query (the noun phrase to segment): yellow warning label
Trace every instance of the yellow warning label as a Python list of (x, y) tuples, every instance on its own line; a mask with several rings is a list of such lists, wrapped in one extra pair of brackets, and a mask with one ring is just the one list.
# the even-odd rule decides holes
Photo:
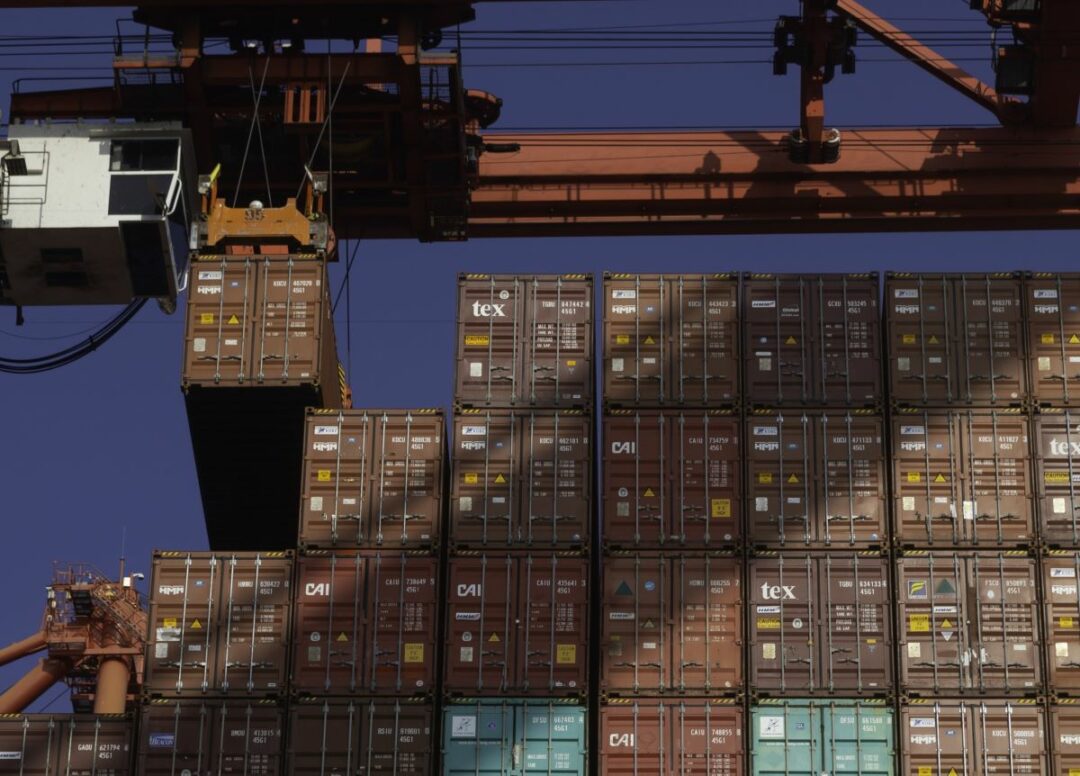
[(789, 476), (786, 483), (793, 484), (799, 484), (799, 479), (794, 473)]
[(915, 344), (917, 339), (915, 334), (904, 334), (902, 337), (902, 343), (906, 345)]
[(731, 503), (730, 499), (711, 499), (711, 516), (713, 519), (728, 518), (732, 517), (731, 508)]
[(465, 335), (465, 345), (474, 347), (481, 346), (486, 346), (490, 344), (490, 338), (486, 335)]
[(768, 472), (760, 472), (758, 475), (758, 484), (771, 484), (773, 481), (773, 475)]
[(921, 474), (917, 472), (908, 472), (907, 475), (907, 483), (921, 483)]
[(651, 488), (647, 488), (644, 493), (644, 497), (647, 498), (653, 498), (655, 495), (652, 489)]
[(192, 621), (190, 628), (194, 630), (198, 630), (203, 628), (201, 623), (198, 619)]
[(796, 345), (797, 341), (795, 337), (793, 336), (789, 336), (785, 341), (786, 346), (787, 345)]
[(332, 474), (330, 470), (317, 470), (317, 481), (322, 482), (329, 482), (332, 478)]
[(1044, 473), (1044, 479), (1047, 484), (1068, 484), (1069, 480), (1068, 472), (1051, 472), (1049, 471)]
[(469, 485), (473, 485), (478, 484), (479, 480), (479, 475), (476, 473), (464, 473), (463, 478), (464, 483)]
[(1080, 344), (1080, 337), (1074, 333), (1069, 340), (1069, 344), (1073, 345)]
[(1069, 768), (1068, 776), (1080, 776), (1080, 769)]
[(759, 630), (774, 629), (781, 629), (781, 621), (779, 618), (771, 617), (759, 617), (757, 621), (757, 626)]
[(931, 335), (929, 339), (929, 344), (935, 344), (933, 345), (939, 344), (939, 339), (935, 336), (937, 335)]
[(1059, 621), (1060, 627), (1065, 628), (1070, 628), (1074, 627), (1074, 621), (1073, 617), (1069, 616), (1062, 616)]
[(348, 642), (349, 640), (347, 634), (342, 631), (336, 639), (337, 642)]
[(504, 476), (502, 474), (498, 474), (495, 479), (495, 483), (498, 484), (505, 484), (506, 480)]
[(947, 481), (945, 476), (942, 474), (937, 474), (934, 480), (935, 483), (943, 483)]
[(1040, 338), (1041, 344), (1045, 344), (1047, 345), (1055, 343), (1055, 335), (1052, 333), (1043, 333)]
[(918, 766), (918, 776), (934, 776), (933, 772), (933, 768), (930, 766)]
[(556, 663), (562, 665), (571, 665), (576, 663), (576, 645), (572, 644), (559, 644), (556, 648)]
[(577, 361), (575, 360), (568, 360), (566, 363), (567, 367), (576, 367), (577, 365)]
[(491, 643), (497, 643), (501, 641), (497, 633), (493, 632), (488, 640)]
[(422, 663), (424, 659), (424, 643), (406, 643), (404, 647), (403, 663)]
[(948, 776), (959, 776), (955, 768), (950, 768), (950, 770)]
[(644, 341), (644, 344), (649, 345), (653, 345), (655, 344), (655, 340), (651, 336), (647, 336)]
[(234, 314), (229, 318), (228, 323), (232, 325), (236, 325), (240, 323), (240, 321), (238, 317)]
[(951, 621), (946, 618), (941, 622), (940, 626), (942, 630), (949, 629), (953, 627)]
[(912, 632), (930, 632), (930, 618), (928, 614), (911, 614), (909, 617), (909, 630)]
[(630, 335), (621, 334), (620, 335), (616, 335), (615, 340), (617, 345), (626, 345), (630, 344)]
[(200, 316), (200, 323), (204, 325), (214, 323), (215, 318), (213, 313), (202, 313)]
[(177, 628), (177, 618), (163, 618), (163, 628)]

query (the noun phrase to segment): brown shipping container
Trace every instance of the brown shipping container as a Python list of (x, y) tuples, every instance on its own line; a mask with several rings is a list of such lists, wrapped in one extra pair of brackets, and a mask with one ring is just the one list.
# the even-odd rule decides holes
[(878, 277), (876, 273), (855, 275), (777, 275), (743, 274), (742, 305), (744, 396), (748, 405), (757, 407), (814, 406), (875, 407), (883, 401)]
[(1066, 704), (1050, 703), (1048, 711), (1048, 722), (1050, 730), (1051, 744), (1052, 769), (1047, 772), (1058, 776), (1077, 776), (1080, 772), (1080, 708), (1071, 703)]
[(296, 692), (333, 695), (425, 695), (434, 691), (438, 616), (438, 559), (399, 553), (384, 553), (373, 556), (331, 554), (303, 556), (297, 560), (297, 584), (291, 688)]
[(607, 407), (723, 406), (737, 403), (739, 392), (738, 278), (733, 275), (636, 275), (608, 273), (604, 279), (604, 354), (603, 395)]
[(600, 773), (610, 776), (684, 776), (691, 773), (706, 776), (743, 776), (746, 772), (746, 756), (743, 734), (744, 717), (741, 705), (733, 700), (661, 700), (651, 699), (601, 706), (600, 711)]
[(855, 410), (831, 413), (757, 412), (747, 420), (747, 521), (748, 543), (758, 547), (799, 548), (883, 547), (888, 540), (887, 482), (883, 420), (867, 411)]
[(453, 489), (450, 508), (450, 543), (455, 549), (503, 547), (513, 549), (536, 548), (559, 549), (584, 548), (589, 545), (593, 496), (593, 418), (577, 410), (545, 411), (463, 410), (455, 417), (453, 449)]
[(275, 776), (286, 773), (281, 766), (284, 726), (284, 714), (281, 705), (265, 700), (197, 700), (183, 701), (159, 699), (150, 702), (143, 709), (139, 732), (138, 769), (139, 776), (226, 776), (231, 773), (252, 776)]
[(466, 557), (452, 557), (449, 562), (444, 690), (451, 695), (488, 696), (585, 696), (588, 690), (589, 564), (583, 557), (553, 554), (506, 554), (489, 553)]
[(440, 409), (396, 410), (359, 409), (342, 411), (308, 410), (299, 537), (304, 548), (359, 549), (393, 548), (410, 549), (430, 549), (438, 544), (443, 511), (444, 462), (446, 458), (444, 417)]
[(889, 354), (890, 396), (894, 403), (906, 406), (944, 405), (1019, 406), (1027, 397), (1022, 284), (1019, 274), (972, 274), (960, 275), (889, 273), (886, 282), (887, 350)]
[(1042, 689), (1036, 561), (1021, 552), (987, 553), (959, 552), (909, 552), (898, 559), (899, 625), (898, 647), (901, 690), (908, 695), (931, 697), (954, 694), (1034, 695)]
[(600, 688), (605, 697), (640, 695), (655, 696), (673, 692), (682, 695), (733, 694), (742, 690), (743, 610), (742, 559), (730, 556), (635, 554), (603, 557), (603, 596), (600, 655)]
[(289, 716), (288, 773), (292, 776), (370, 776), (374, 774), (394, 774), (398, 776), (430, 776), (435, 774), (431, 704), (398, 701), (309, 699), (292, 705)]
[(1030, 383), (1032, 399), (1037, 406), (1072, 407), (1080, 406), (1080, 274), (1065, 274), (1035, 273), (1028, 276), (1024, 284)]
[(1080, 414), (1067, 409), (1042, 408), (1033, 419), (1034, 429), (1035, 473), (1034, 477), (1040, 536), (1044, 543), (1052, 547), (1080, 547)]
[(887, 695), (892, 691), (892, 602), (889, 561), (877, 553), (811, 552), (798, 555), (757, 555), (748, 561), (750, 624), (750, 688), (760, 696), (821, 696), (850, 697)]
[(103, 776), (126, 776), (133, 772), (134, 742), (133, 718), (123, 715), (19, 714), (0, 714), (0, 773), (24, 776), (89, 776), (94, 773)]
[(1044, 620), (1046, 624), (1047, 672), (1047, 683), (1050, 691), (1059, 696), (1080, 696), (1080, 593), (1077, 588), (1080, 577), (1080, 552), (1052, 551), (1042, 559)]
[(902, 703), (900, 707), (900, 738), (903, 776), (953, 776), (990, 776), (994, 774), (1049, 774), (1045, 740), (1046, 720), (1043, 706), (1021, 700), (964, 700), (935, 698)]
[(535, 407), (586, 408), (593, 404), (593, 282), (591, 276), (581, 275), (548, 276), (462, 275), (459, 280), (455, 398), (459, 406), (496, 408)]
[(728, 410), (651, 411), (611, 410), (603, 419), (604, 456), (602, 473), (603, 499), (603, 543), (609, 549), (671, 549), (702, 550), (738, 546), (742, 536), (742, 470), (740, 450), (741, 424), (736, 415)]
[(894, 525), (899, 544), (910, 547), (1009, 548), (1028, 546), (1036, 542), (1032, 466), (1029, 442), (1030, 419), (1016, 408), (989, 410), (903, 410), (894, 412), (891, 419), (893, 455)]
[(151, 696), (246, 695), (277, 695), (285, 692), (292, 598), (291, 586), (293, 563), (290, 553), (240, 553), (232, 554), (157, 552), (153, 561), (146, 667), (145, 689)]

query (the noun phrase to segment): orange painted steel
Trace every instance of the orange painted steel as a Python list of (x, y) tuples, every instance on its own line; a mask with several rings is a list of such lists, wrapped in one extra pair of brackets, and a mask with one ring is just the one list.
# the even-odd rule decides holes
[(128, 692), (131, 676), (131, 668), (127, 660), (122, 657), (110, 657), (102, 660), (97, 670), (96, 685), (93, 710), (95, 714), (121, 714), (125, 712), (128, 698)]
[(70, 661), (59, 659), (58, 660), (43, 658), (38, 664), (0, 696), (0, 714), (19, 713), (58, 682), (62, 680), (72, 667)]
[(44, 650), (47, 646), (47, 641), (44, 632), (39, 632), (22, 640), (15, 642), (0, 650), (0, 666), (2, 666), (26, 656)]

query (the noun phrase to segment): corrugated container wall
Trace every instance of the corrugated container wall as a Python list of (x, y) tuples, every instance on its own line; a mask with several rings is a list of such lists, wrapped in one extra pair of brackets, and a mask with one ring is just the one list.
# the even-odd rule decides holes
[(831, 549), (883, 547), (888, 544), (887, 477), (883, 423), (880, 417), (858, 410), (826, 412), (758, 411), (749, 416), (746, 427), (747, 515), (749, 545), (785, 549)]
[(590, 546), (593, 499), (593, 417), (579, 410), (463, 410), (454, 418), (453, 479), (450, 509), (450, 545), (456, 550), (496, 548), (541, 550), (584, 549)]
[(153, 696), (176, 697), (226, 695), (249, 696), (272, 696), (285, 694), (291, 626), (293, 560), (290, 553), (240, 553), (230, 554), (157, 552), (153, 560), (144, 691)]
[[(752, 773), (756, 776), (816, 776), (828, 774), (856, 773), (865, 776), (894, 776), (896, 754), (893, 708), (883, 702), (840, 700), (825, 701), (796, 699), (755, 704), (751, 708), (751, 751)], [(904, 771), (912, 776), (916, 776), (916, 771)]]
[(905, 406), (1021, 406), (1028, 396), (1023, 317), (1023, 282), (1018, 274), (967, 274), (963, 275), (890, 273), (886, 280), (887, 349), (889, 356), (890, 396), (894, 404)]
[(460, 407), (509, 408), (590, 408), (594, 397), (593, 344), (593, 277), (582, 275), (550, 276), (462, 275), (459, 281), (455, 399)]
[(134, 771), (134, 720), (127, 715), (33, 714), (0, 714), (0, 773), (24, 776), (81, 776), (85, 774), (100, 774), (104, 776), (126, 776)]
[(1080, 274), (1066, 274), (1032, 273), (1025, 279), (1024, 290), (1031, 394), (1034, 404), (1041, 407), (1077, 407), (1080, 403)]
[(603, 542), (606, 549), (703, 550), (738, 546), (742, 535), (741, 425), (736, 415), (726, 410), (648, 411), (612, 410), (603, 419)]
[(505, 554), (491, 553), (450, 557), (448, 575), (449, 585), (446, 615), (444, 689), (449, 695), (466, 696), (514, 695), (586, 697), (588, 691), (589, 581), (589, 561), (577, 555), (563, 556), (551, 553)]
[(605, 698), (621, 696), (655, 696), (667, 694), (711, 696), (739, 693), (743, 688), (743, 616), (742, 561), (741, 557), (681, 554), (634, 554), (604, 557), (600, 654), (600, 690)]
[(485, 700), (447, 704), (443, 712), (443, 776), (522, 776), (527, 773), (543, 773), (561, 776), (584, 776), (587, 772), (588, 730), (585, 708), (576, 705), (542, 700), (509, 698), (501, 700)]
[(1048, 772), (1060, 776), (1076, 776), (1080, 771), (1080, 708), (1072, 703), (1050, 703), (1048, 711), (1048, 724), (1050, 732), (1052, 770)]
[(1042, 690), (1041, 635), (1036, 560), (1023, 552), (908, 552), (898, 559), (899, 606), (897, 614), (900, 631), (898, 642), (900, 689), (909, 696), (933, 697), (966, 694), (1035, 696)]
[(879, 553), (805, 552), (751, 557), (748, 570), (749, 622), (749, 685), (757, 696), (887, 696), (893, 687), (893, 595), (890, 587), (890, 562)]
[(743, 394), (748, 407), (876, 407), (883, 401), (878, 275), (776, 275), (744, 274), (742, 282), (742, 334)]
[(1080, 696), (1080, 584), (1080, 551), (1050, 551), (1042, 558), (1044, 623), (1046, 627), (1047, 671), (1047, 684), (1050, 692), (1059, 697)]
[(600, 737), (599, 772), (607, 776), (744, 776), (746, 769), (744, 734), (744, 716), (742, 703), (733, 700), (672, 699), (636, 699), (625, 703), (606, 705), (600, 709)]
[[(1046, 721), (1043, 707), (1030, 701), (985, 700), (969, 701), (944, 698), (900, 704), (900, 726), (902, 741), (902, 773), (906, 776), (924, 773), (945, 776), (989, 776), (993, 774), (1049, 774), (1046, 750)], [(1068, 771), (1053, 771), (1067, 776)]]
[(635, 275), (607, 273), (604, 278), (603, 299), (603, 399), (607, 407), (719, 407), (736, 405), (740, 394), (739, 372), (738, 279), (733, 275)]
[(1034, 487), (1039, 531), (1044, 544), (1051, 547), (1080, 547), (1080, 412), (1044, 407), (1033, 417)]
[(439, 544), (444, 505), (443, 493), (446, 455), (444, 418), (441, 409), (393, 410), (358, 409), (341, 411), (309, 410), (307, 415), (299, 537), (303, 548), (429, 550)]

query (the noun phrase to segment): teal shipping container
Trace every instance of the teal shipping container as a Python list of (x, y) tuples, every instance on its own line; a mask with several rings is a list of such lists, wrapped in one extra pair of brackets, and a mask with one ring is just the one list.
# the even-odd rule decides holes
[(848, 773), (863, 776), (893, 776), (896, 772), (894, 713), (884, 702), (818, 699), (777, 701), (752, 705), (751, 752), (753, 776), (831, 776)]
[(484, 699), (450, 704), (444, 708), (443, 729), (443, 776), (514, 776), (518, 774), (549, 774), (553, 776), (584, 776), (587, 771), (587, 725), (585, 707), (565, 702), (530, 699)]

